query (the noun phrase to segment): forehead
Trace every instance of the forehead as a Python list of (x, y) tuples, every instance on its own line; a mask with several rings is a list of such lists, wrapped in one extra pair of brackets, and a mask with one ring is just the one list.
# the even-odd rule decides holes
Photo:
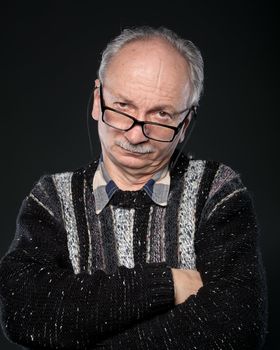
[(160, 98), (177, 99), (188, 94), (190, 88), (189, 79), (189, 67), (184, 57), (174, 48), (168, 43), (160, 39), (151, 39), (132, 42), (127, 44), (110, 60), (105, 75), (105, 84), (109, 86), (114, 90), (127, 90), (130, 94), (134, 94), (145, 93), (146, 97), (152, 94)]

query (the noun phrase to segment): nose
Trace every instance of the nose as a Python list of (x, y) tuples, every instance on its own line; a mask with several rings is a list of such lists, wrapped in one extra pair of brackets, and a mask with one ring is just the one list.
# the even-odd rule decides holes
[(148, 139), (144, 134), (141, 125), (134, 125), (133, 128), (125, 132), (125, 136), (130, 143), (133, 144), (139, 144), (147, 141)]
[[(145, 142), (149, 140), (144, 134), (143, 132), (142, 125), (136, 124), (134, 124), (133, 128), (125, 132), (125, 136), (130, 143), (134, 145)], [(139, 115), (137, 119), (140, 122), (144, 121), (144, 116), (141, 118)]]

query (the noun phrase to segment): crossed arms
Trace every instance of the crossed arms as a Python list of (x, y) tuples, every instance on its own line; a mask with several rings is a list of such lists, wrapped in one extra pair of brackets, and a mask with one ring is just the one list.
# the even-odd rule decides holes
[(109, 275), (100, 270), (91, 275), (86, 273), (74, 274), (68, 255), (66, 233), (61, 221), (54, 217), (33, 196), (28, 196), (23, 202), (18, 216), (16, 235), (10, 250), (2, 260), (0, 267), (0, 291), (3, 329), (8, 338), (17, 343), (31, 348), (40, 347), (74, 349), (227, 349), (259, 349), (264, 342), (266, 323), (266, 298), (265, 282), (258, 242), (258, 229), (250, 195), (245, 188), (240, 187), (239, 191), (223, 193), (224, 201), (205, 209), (195, 235), (196, 267), (202, 279), (203, 286), (183, 302), (176, 302), (174, 292), (174, 271), (166, 263), (138, 264), (131, 270), (123, 266), (117, 268), (113, 274)]

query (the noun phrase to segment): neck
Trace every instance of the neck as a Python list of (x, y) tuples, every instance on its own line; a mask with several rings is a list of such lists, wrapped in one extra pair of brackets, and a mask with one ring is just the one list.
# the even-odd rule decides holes
[(134, 169), (126, 168), (117, 166), (113, 163), (104, 158), (103, 161), (104, 166), (110, 177), (114, 181), (118, 188), (124, 191), (136, 191), (142, 188), (155, 174), (166, 166), (166, 163), (154, 168), (148, 169), (142, 170), (144, 169)]

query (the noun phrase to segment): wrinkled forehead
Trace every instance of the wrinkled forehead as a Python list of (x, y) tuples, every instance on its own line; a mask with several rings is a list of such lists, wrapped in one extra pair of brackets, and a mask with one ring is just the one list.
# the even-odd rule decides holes
[(190, 88), (189, 79), (189, 67), (187, 62), (183, 56), (170, 44), (158, 39), (145, 40), (137, 41), (127, 44), (112, 58), (107, 67), (105, 75), (104, 83), (114, 89), (127, 89), (131, 92), (135, 89), (139, 89), (148, 92), (158, 93), (164, 95), (177, 97), (184, 96), (189, 93)]

